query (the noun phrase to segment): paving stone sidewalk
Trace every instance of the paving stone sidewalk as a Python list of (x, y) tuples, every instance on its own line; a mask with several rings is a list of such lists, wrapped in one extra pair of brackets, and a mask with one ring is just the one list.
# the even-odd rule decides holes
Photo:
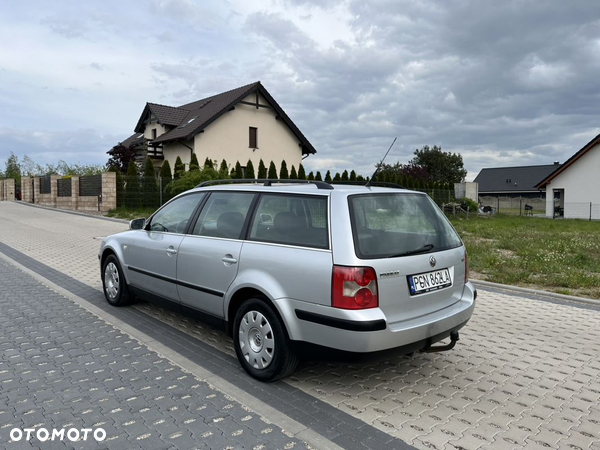
[[(0, 448), (12, 449), (33, 448), (49, 449), (68, 448), (145, 449), (296, 449), (309, 448), (305, 443), (287, 435), (284, 430), (270, 423), (215, 388), (193, 376), (99, 318), (38, 282), (12, 265), (0, 259)], [(86, 441), (72, 442), (68, 439), (40, 442), (35, 436), (28, 440), (11, 441), (10, 432), (15, 428), (53, 429), (105, 429), (106, 439), (97, 443), (90, 435)]]

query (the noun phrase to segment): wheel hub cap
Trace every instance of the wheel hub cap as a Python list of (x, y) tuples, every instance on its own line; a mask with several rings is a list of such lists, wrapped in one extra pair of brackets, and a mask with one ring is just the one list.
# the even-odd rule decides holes
[(266, 317), (258, 311), (248, 311), (241, 320), (238, 332), (240, 348), (245, 359), (254, 369), (265, 369), (271, 364), (274, 354), (275, 343), (272, 328)]
[(118, 270), (116, 266), (112, 261), (105, 268), (104, 276), (105, 288), (106, 293), (110, 299), (114, 299), (118, 296), (119, 282), (119, 274)]

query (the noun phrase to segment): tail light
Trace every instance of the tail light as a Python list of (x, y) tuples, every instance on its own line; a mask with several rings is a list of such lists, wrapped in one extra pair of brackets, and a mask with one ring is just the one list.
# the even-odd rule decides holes
[(347, 309), (365, 309), (378, 307), (378, 293), (377, 278), (375, 270), (370, 267), (356, 267), (334, 266), (333, 271), (332, 294), (332, 306), (336, 308)]
[(468, 255), (466, 249), (464, 254), (465, 272), (465, 280), (464, 278), (465, 285), (469, 280), (469, 272), (468, 259)]

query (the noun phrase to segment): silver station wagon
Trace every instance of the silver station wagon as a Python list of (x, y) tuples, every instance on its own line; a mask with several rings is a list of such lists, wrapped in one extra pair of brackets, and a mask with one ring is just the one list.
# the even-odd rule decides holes
[[(232, 336), (239, 362), (251, 376), (263, 381), (273, 381), (289, 375), (297, 365), (299, 344), (326, 347), (349, 352), (366, 353), (395, 348), (400, 353), (450, 350), (458, 339), (458, 331), (471, 318), (477, 294), (469, 280), (466, 249), (456, 232), (435, 203), (425, 194), (399, 188), (329, 184), (324, 182), (297, 183), (263, 180), (259, 183), (234, 184), (210, 182), (181, 194), (156, 211), (150, 218), (132, 221), (128, 231), (109, 236), (103, 240), (99, 254), (104, 291), (107, 301), (114, 306), (126, 305), (136, 296), (154, 302), (168, 302), (175, 307), (220, 325)], [(448, 337), (451, 344), (433, 346)]]

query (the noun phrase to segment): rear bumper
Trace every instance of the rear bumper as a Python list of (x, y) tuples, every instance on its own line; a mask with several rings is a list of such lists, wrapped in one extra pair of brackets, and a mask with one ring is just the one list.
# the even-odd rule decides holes
[(424, 348), (447, 337), (451, 331), (459, 329), (467, 323), (473, 313), (477, 293), (471, 283), (466, 284), (461, 300), (452, 305), (427, 315), (400, 322), (388, 323), (382, 311), (377, 309), (358, 311), (343, 310), (287, 299), (276, 300), (275, 304), (282, 316), (291, 339), (345, 351), (364, 353), (408, 346), (412, 347), (420, 345)]

